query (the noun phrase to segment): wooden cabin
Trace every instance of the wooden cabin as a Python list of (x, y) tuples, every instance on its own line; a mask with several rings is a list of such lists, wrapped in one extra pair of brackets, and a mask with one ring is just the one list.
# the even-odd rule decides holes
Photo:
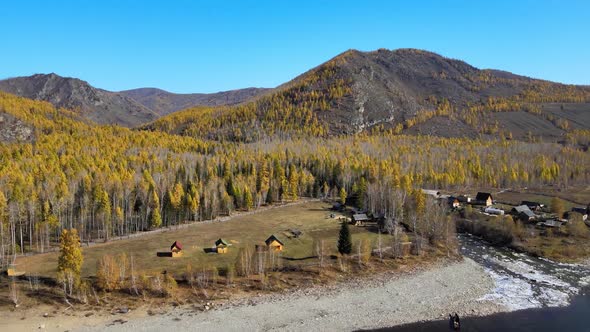
[(352, 218), (353, 221), (355, 226), (361, 226), (366, 225), (364, 224), (370, 221), (370, 220), (366, 214), (362, 213), (360, 214), (354, 214)]
[(282, 251), (284, 247), (284, 245), (275, 235), (271, 235), (265, 242), (267, 247), (271, 250), (278, 251)]
[(487, 207), (487, 206), (491, 206), (493, 203), (493, 199), (491, 194), (489, 193), (482, 192), (478, 192), (475, 199), (475, 204), (483, 205)]
[(217, 251), (217, 253), (224, 254), (228, 252), (229, 243), (225, 240), (221, 238), (215, 242), (215, 247)]
[(170, 250), (171, 250), (172, 257), (180, 257), (183, 255), (182, 250), (182, 245), (179, 241), (175, 241), (171, 246)]
[(513, 215), (517, 218), (523, 221), (530, 221), (536, 219), (537, 216), (534, 213), (527, 205), (521, 205), (513, 208), (512, 207), (511, 214)]

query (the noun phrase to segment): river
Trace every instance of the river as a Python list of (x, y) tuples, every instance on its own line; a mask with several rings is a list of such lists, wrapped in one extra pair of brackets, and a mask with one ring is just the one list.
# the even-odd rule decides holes
[[(478, 238), (468, 235), (459, 235), (461, 253), (477, 262), (488, 272), (495, 282), (495, 289), (483, 298), (496, 301), (509, 308), (511, 312), (482, 317), (462, 317), (461, 331), (590, 331), (590, 268), (581, 265), (557, 263), (546, 259), (534, 257), (505, 248), (498, 248), (490, 246)], [(448, 320), (431, 322), (417, 323), (379, 330), (400, 332), (413, 331), (442, 331), (449, 330)]]

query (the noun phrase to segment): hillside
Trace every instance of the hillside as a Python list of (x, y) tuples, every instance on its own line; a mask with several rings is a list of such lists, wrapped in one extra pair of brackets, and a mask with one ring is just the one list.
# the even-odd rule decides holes
[[(462, 61), (447, 58), (430, 52), (412, 49), (382, 50), (372, 52), (348, 51), (282, 85), (255, 101), (235, 107), (220, 107), (189, 109), (158, 120), (145, 128), (208, 138), (253, 141), (265, 136), (324, 136), (357, 133), (368, 129), (391, 130), (396, 133), (423, 134), (456, 137), (473, 137), (481, 135), (503, 135), (516, 138), (539, 137), (553, 141), (562, 139), (566, 132), (573, 129), (590, 129), (590, 87), (565, 85), (516, 75), (498, 70), (480, 70)], [(515, 113), (510, 115), (498, 114), (506, 112)]]
[(182, 94), (171, 93), (157, 88), (141, 88), (132, 90), (120, 91), (119, 93), (132, 99), (162, 116), (172, 113), (176, 111), (199, 105), (204, 106), (210, 106), (233, 105), (241, 103), (261, 94), (269, 90), (264, 88), (249, 88), (233, 90), (207, 94), (202, 93)]
[(207, 94), (176, 94), (153, 88), (143, 88), (118, 92), (113, 92), (96, 88), (84, 81), (74, 78), (63, 77), (53, 74), (38, 74), (26, 77), (20, 77), (0, 80), (0, 90), (9, 93), (30, 99), (46, 101), (57, 107), (74, 110), (84, 118), (98, 124), (115, 124), (127, 127), (135, 127), (155, 120), (161, 116), (166, 115), (181, 109), (198, 106), (210, 106), (233, 105), (241, 103), (263, 93), (269, 89), (257, 88), (250, 88)]
[(30, 99), (46, 101), (57, 107), (74, 110), (84, 118), (99, 124), (116, 124), (131, 127), (154, 120), (159, 116), (154, 112), (130, 98), (120, 94), (96, 88), (84, 81), (74, 78), (63, 77), (53, 74), (37, 74), (32, 76), (12, 78), (0, 81), (0, 91), (6, 92)]

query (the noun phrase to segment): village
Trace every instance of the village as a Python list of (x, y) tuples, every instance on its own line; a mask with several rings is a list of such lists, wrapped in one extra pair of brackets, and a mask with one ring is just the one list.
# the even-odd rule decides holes
[(582, 207), (573, 205), (569, 211), (554, 211), (554, 207), (548, 205), (540, 202), (534, 201), (522, 200), (517, 206), (512, 202), (507, 202), (500, 200), (496, 200), (491, 193), (485, 192), (479, 192), (473, 197), (464, 194), (460, 195), (441, 194), (440, 192), (429, 190), (423, 190), (424, 193), (442, 201), (446, 201), (450, 209), (457, 211), (463, 209), (467, 206), (472, 206), (476, 208), (472, 211), (489, 216), (498, 216), (511, 215), (514, 220), (519, 220), (539, 227), (558, 228), (567, 224), (572, 218), (579, 218), (583, 221), (590, 227), (590, 221), (588, 221), (588, 217), (590, 205)]
[[(424, 195), (438, 201), (442, 205), (447, 206), (450, 214), (455, 216), (465, 222), (483, 222), (496, 219), (500, 221), (520, 222), (526, 227), (537, 230), (529, 233), (533, 236), (542, 235), (548, 230), (557, 230), (574, 221), (582, 221), (590, 228), (590, 222), (588, 215), (590, 211), (590, 204), (586, 207), (572, 205), (568, 211), (556, 211), (554, 206), (536, 201), (522, 200), (519, 204), (515, 204), (514, 198), (510, 201), (495, 199), (493, 194), (488, 192), (478, 192), (473, 197), (468, 194), (445, 194), (435, 190), (421, 189)], [(364, 209), (353, 206), (348, 206), (339, 201), (332, 203), (328, 217), (342, 223), (347, 223), (358, 228), (368, 230), (373, 233), (383, 233), (385, 216), (372, 214)], [(275, 252), (282, 252), (286, 244), (280, 239), (298, 239), (302, 234), (301, 230), (293, 228), (282, 231), (280, 237), (272, 233), (266, 240), (255, 242), (252, 249), (254, 253)], [(208, 247), (204, 247), (203, 252), (210, 254), (227, 254), (234, 244), (223, 238), (219, 238)], [(180, 241), (175, 241), (170, 248), (170, 252), (157, 252), (158, 257), (183, 257), (183, 246)], [(410, 254), (412, 242), (407, 241), (402, 243), (402, 257)], [(409, 227), (402, 224), (408, 232)], [(563, 205), (558, 209), (564, 209)], [(373, 248), (374, 253), (378, 250)]]

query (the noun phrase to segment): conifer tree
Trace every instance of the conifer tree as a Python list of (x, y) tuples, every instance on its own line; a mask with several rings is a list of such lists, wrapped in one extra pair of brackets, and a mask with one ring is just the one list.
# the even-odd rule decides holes
[(271, 186), (270, 185), (266, 195), (266, 203), (269, 204), (269, 205), (273, 203), (273, 187)]
[(341, 254), (350, 254), (352, 251), (352, 241), (350, 232), (348, 224), (346, 221), (343, 221), (340, 229), (338, 241), (338, 252)]
[(253, 198), (250, 190), (248, 189), (250, 188), (245, 188), (244, 191), (244, 203), (246, 210), (250, 210), (253, 206)]
[(78, 286), (80, 282), (80, 274), (83, 261), (83, 257), (80, 245), (80, 240), (76, 229), (72, 229), (70, 230), (64, 229), (61, 234), (60, 241), (60, 255), (58, 259), (58, 279), (64, 284), (64, 292), (71, 296), (74, 288)]
[(343, 186), (339, 191), (339, 195), (340, 203), (344, 205), (346, 202), (347, 195), (346, 191)]
[(151, 229), (152, 228), (157, 228), (161, 226), (162, 222), (162, 220), (160, 212), (160, 208), (159, 199), (157, 194), (153, 188), (152, 187), (151, 194), (151, 200), (149, 206), (151, 208), (149, 220)]

